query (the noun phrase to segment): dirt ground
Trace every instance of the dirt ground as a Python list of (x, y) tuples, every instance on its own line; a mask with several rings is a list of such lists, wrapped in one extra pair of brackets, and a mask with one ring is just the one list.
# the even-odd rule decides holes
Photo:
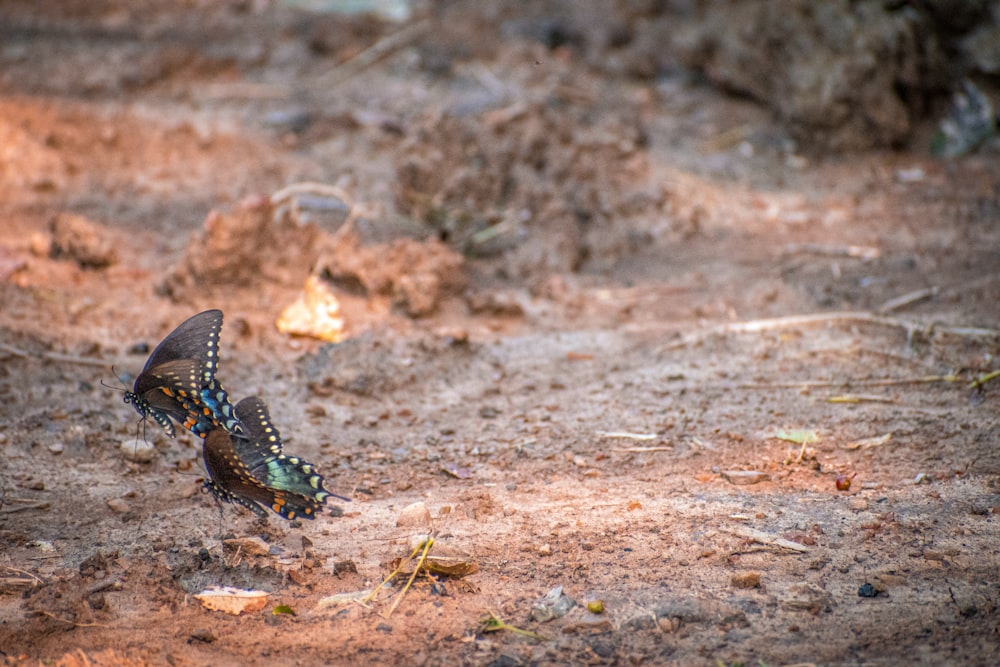
[[(811, 155), (760, 105), (682, 74), (651, 79), (614, 75), (576, 57), (572, 42), (546, 23), (547, 43), (532, 38), (532, 26), (483, 11), (415, 17), (403, 24), (245, 2), (4, 3), (0, 68), (0, 650), (5, 664), (94, 665), (402, 664), (407, 665), (996, 665), (1000, 640), (1000, 382), (970, 383), (1000, 366), (1000, 147), (946, 162), (927, 155), (928, 120), (909, 149), (846, 155)], [(202, 492), (201, 442), (186, 433), (170, 439), (123, 404), (116, 373), (131, 381), (156, 343), (184, 318), (209, 307), (225, 311), (220, 377), (233, 397), (262, 396), (290, 451), (318, 464), (330, 489), (350, 498), (313, 521), (259, 520)], [(347, 337), (337, 344), (278, 332), (275, 323), (312, 274), (339, 300)], [(390, 614), (404, 579), (380, 591), (368, 606), (329, 598), (373, 588), (428, 534), (436, 536), (431, 552), (478, 569), (465, 577), (420, 576)], [(267, 591), (265, 609), (236, 617), (207, 609), (193, 596), (213, 585)], [(558, 586), (565, 596), (550, 620), (539, 601)], [(524, 633), (485, 623), (490, 614)]]

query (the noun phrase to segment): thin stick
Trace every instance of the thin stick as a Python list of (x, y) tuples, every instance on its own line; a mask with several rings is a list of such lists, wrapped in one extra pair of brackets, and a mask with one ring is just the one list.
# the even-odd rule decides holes
[(50, 502), (46, 501), (42, 501), (24, 505), (0, 509), (0, 514), (12, 514), (17, 512), (35, 509), (46, 509), (50, 507)]
[(36, 584), (40, 584), (44, 583), (43, 579), (34, 574), (30, 572), (9, 566), (2, 566), (6, 569), (12, 572), (22, 574), (33, 579)]
[(868, 246), (844, 245), (825, 245), (813, 243), (807, 243), (803, 244), (788, 244), (785, 249), (787, 253), (796, 253), (801, 252), (829, 256), (844, 256), (863, 259), (864, 260), (871, 260), (879, 258), (881, 254), (880, 249)]
[(344, 82), (355, 76), (386, 56), (417, 39), (430, 24), (428, 18), (410, 24), (398, 31), (385, 37), (374, 44), (342, 62), (329, 72), (329, 76), (332, 80), (329, 85), (336, 85)]
[(83, 357), (53, 352), (30, 353), (14, 346), (8, 344), (0, 343), (0, 349), (20, 358), (39, 358), (54, 362), (103, 367), (109, 363), (105, 360), (89, 357)]
[(882, 314), (901, 309), (918, 302), (928, 299), (937, 295), (939, 290), (936, 286), (913, 291), (885, 302), (882, 306), (878, 308), (878, 312)]
[(725, 528), (726, 532), (767, 545), (772, 545), (802, 553), (809, 552), (810, 548), (806, 546), (762, 531), (747, 527), (739, 526), (741, 527)]
[(103, 591), (109, 589), (120, 590), (122, 587), (121, 582), (115, 579), (98, 582), (88, 587), (87, 592), (91, 594)]
[(913, 384), (926, 384), (939, 382), (952, 383), (961, 382), (962, 378), (955, 375), (947, 376), (924, 376), (920, 377), (874, 380), (854, 380), (848, 379), (832, 381), (805, 380), (793, 382), (757, 383), (748, 383), (733, 385), (735, 389), (790, 389), (815, 388), (833, 388), (848, 385), (874, 387), (883, 387)]
[(611, 451), (615, 453), (644, 453), (651, 452), (674, 451), (674, 447), (627, 447), (623, 448), (612, 448)]
[(678, 349), (701, 341), (715, 335), (737, 333), (758, 333), (770, 330), (817, 325), (838, 322), (855, 322), (873, 324), (893, 328), (903, 328), (909, 337), (916, 331), (924, 330), (929, 334), (934, 332), (964, 337), (1000, 337), (1000, 330), (969, 327), (924, 326), (889, 317), (876, 315), (866, 311), (844, 311), (761, 319), (723, 325), (685, 337), (680, 340), (665, 347), (665, 350)]
[(596, 434), (601, 437), (614, 438), (620, 438), (638, 440), (652, 440), (656, 438), (656, 434), (637, 433), (627, 432), (613, 432), (597, 431)]

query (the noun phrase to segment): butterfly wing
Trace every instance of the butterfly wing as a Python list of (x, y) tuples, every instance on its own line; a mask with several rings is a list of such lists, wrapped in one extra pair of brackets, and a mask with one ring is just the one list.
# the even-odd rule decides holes
[(164, 338), (149, 357), (140, 375), (136, 378), (133, 390), (136, 394), (142, 395), (148, 390), (159, 386), (158, 366), (181, 360), (189, 360), (197, 363), (201, 382), (199, 386), (207, 385), (214, 377), (217, 371), (219, 354), (218, 350), (223, 317), (222, 311), (215, 309), (196, 314), (185, 321)]
[(222, 312), (216, 309), (194, 315), (171, 332), (154, 350), (134, 384), (133, 391), (125, 393), (125, 401), (132, 404), (143, 417), (150, 416), (173, 438), (174, 432), (170, 419), (182, 424), (203, 438), (215, 423), (232, 433), (243, 434), (244, 430), (235, 415), (226, 392), (215, 379), (218, 363), (219, 340), (223, 317)]
[(235, 405), (235, 415), (245, 426), (248, 436), (246, 440), (231, 436), (218, 429), (208, 433), (203, 449), (206, 467), (211, 478), (206, 484), (216, 497), (227, 502), (235, 502), (259, 511), (258, 503), (272, 510), (287, 519), (302, 518), (313, 519), (330, 493), (323, 486), (323, 479), (310, 462), (283, 454), (280, 435), (271, 422), (266, 405), (259, 397), (248, 397)]
[(203, 444), (203, 458), (210, 479), (204, 484), (218, 500), (242, 505), (261, 516), (267, 516), (261, 505), (271, 507), (271, 493), (251, 475), (234, 448), (231, 436), (223, 430), (217, 428), (208, 432)]
[(246, 397), (235, 406), (236, 417), (247, 427), (249, 437), (248, 441), (237, 445), (242, 451), (246, 450), (245, 460), (252, 473), (267, 484), (321, 503), (332, 494), (323, 488), (323, 478), (316, 470), (314, 465), (297, 457), (284, 455), (279, 431), (272, 423), (266, 404), (258, 397)]

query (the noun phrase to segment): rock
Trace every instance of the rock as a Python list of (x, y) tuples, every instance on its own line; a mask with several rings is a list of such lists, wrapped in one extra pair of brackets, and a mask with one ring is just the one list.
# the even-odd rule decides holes
[(426, 528), (431, 525), (431, 516), (429, 510), (424, 502), (419, 501), (409, 505), (403, 509), (397, 517), (396, 527), (413, 527)]
[(746, 471), (730, 470), (721, 472), (721, 476), (732, 484), (737, 485), (752, 485), (760, 482), (770, 480), (769, 474), (759, 471)]
[(552, 589), (543, 597), (535, 602), (532, 607), (531, 614), (531, 618), (537, 622), (546, 622), (566, 615), (577, 604), (573, 599), (564, 594), (562, 586), (559, 586)]
[(120, 443), (120, 450), (124, 458), (129, 461), (137, 463), (147, 463), (151, 462), (156, 458), (157, 454), (155, 447), (150, 442), (131, 440), (125, 440)]
[(129, 504), (124, 500), (120, 498), (113, 498), (106, 501), (107, 506), (113, 511), (120, 514), (127, 513), (130, 509)]

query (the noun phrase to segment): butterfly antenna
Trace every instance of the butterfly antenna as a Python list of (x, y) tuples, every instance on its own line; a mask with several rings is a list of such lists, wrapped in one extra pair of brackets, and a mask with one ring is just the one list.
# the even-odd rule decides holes
[(113, 364), (111, 368), (113, 374), (122, 386), (121, 388), (111, 385), (109, 385), (103, 382), (103, 378), (99, 381), (102, 386), (113, 389), (117, 391), (127, 392), (129, 390), (128, 385), (124, 382), (115, 369)]
[(103, 378), (99, 380), (99, 384), (100, 384), (106, 388), (109, 388), (117, 391), (121, 391), (123, 392), (127, 390), (125, 390), (115, 386), (104, 383)]

